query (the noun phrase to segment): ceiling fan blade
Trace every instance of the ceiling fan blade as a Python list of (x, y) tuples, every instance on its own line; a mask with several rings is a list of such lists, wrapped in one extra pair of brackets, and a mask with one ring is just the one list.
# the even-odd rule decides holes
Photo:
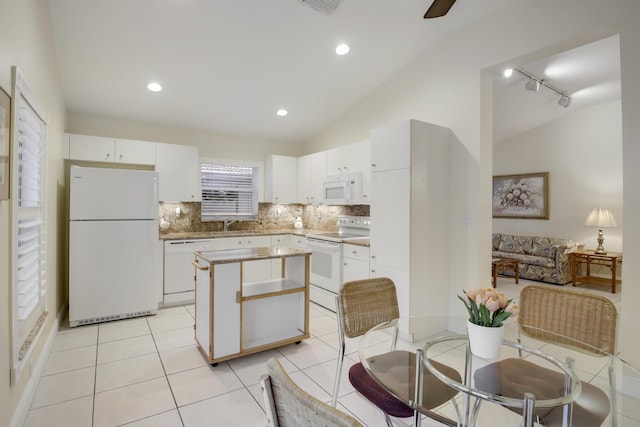
[(434, 0), (432, 4), (425, 14), (424, 19), (441, 17), (448, 13), (448, 12), (455, 2), (457, 0)]

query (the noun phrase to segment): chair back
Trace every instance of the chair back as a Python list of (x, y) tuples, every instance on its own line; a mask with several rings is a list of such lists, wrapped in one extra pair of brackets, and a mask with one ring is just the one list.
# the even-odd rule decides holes
[(342, 427), (363, 427), (361, 423), (351, 416), (328, 405), (307, 393), (291, 380), (277, 359), (273, 358), (267, 362), (267, 375), (261, 378), (261, 382), (266, 411), (270, 427), (298, 427), (302, 426), (311, 427), (331, 426)]
[(597, 355), (614, 354), (616, 349), (617, 319), (617, 311), (615, 305), (607, 298), (601, 296), (560, 288), (538, 285), (527, 285), (521, 290), (518, 302), (520, 309), (517, 319), (521, 331), (524, 335), (547, 342), (553, 342)]
[(342, 283), (338, 293), (336, 309), (338, 313), (339, 323), (345, 336), (350, 338), (359, 337), (378, 324), (399, 318), (399, 310), (395, 286), (392, 280), (388, 278), (371, 278)]

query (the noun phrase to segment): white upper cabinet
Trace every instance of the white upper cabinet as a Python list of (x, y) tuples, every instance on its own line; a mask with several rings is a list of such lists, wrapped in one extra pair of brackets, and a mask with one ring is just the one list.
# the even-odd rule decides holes
[(357, 143), (350, 144), (334, 148), (327, 150), (327, 175), (333, 175), (351, 172), (362, 171), (364, 175), (368, 175), (370, 168), (370, 142), (368, 140)]
[(371, 171), (375, 172), (398, 169), (407, 168), (411, 167), (411, 121), (405, 121), (403, 122), (376, 129), (371, 132)]
[(69, 158), (73, 160), (78, 160), (104, 162), (109, 162), (144, 165), (154, 165), (156, 162), (156, 144), (153, 142), (118, 139), (110, 137), (104, 137), (73, 134), (69, 134)]
[(116, 139), (115, 144), (115, 161), (122, 163), (148, 165), (156, 165), (156, 143), (147, 141), (132, 140), (124, 139)]
[(159, 201), (201, 201), (200, 168), (199, 156), (197, 147), (183, 145), (158, 143), (156, 146), (156, 170), (159, 174)]
[(265, 162), (265, 202), (280, 204), (289, 204), (297, 202), (298, 157), (294, 157), (277, 155), (269, 155)]
[(303, 204), (322, 203), (323, 199), (323, 181), (326, 176), (326, 167), (327, 155), (326, 151), (320, 152), (298, 157), (298, 178), (297, 201)]
[(69, 158), (73, 160), (98, 161), (101, 162), (114, 162), (115, 154), (115, 138), (84, 135), (70, 134), (69, 137)]

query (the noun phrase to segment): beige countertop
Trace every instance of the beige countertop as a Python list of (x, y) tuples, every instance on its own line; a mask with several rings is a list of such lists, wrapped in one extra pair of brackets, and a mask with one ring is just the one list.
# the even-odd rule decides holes
[(211, 264), (234, 263), (244, 261), (248, 261), (266, 259), (271, 259), (311, 255), (312, 252), (288, 246), (277, 246), (275, 247), (268, 247), (250, 248), (210, 251), (195, 252), (196, 257), (201, 259)]
[(370, 239), (368, 238), (364, 238), (362, 239), (351, 239), (342, 243), (347, 244), (349, 244), (366, 247), (370, 247)]
[[(159, 240), (180, 240), (203, 239), (209, 239), (233, 237), (258, 236), (278, 235), (289, 234), (303, 236), (311, 234), (318, 234), (325, 233), (326, 231), (310, 229), (273, 229), (269, 230), (251, 230), (229, 231), (223, 232), (219, 231), (215, 232), (187, 232), (169, 233), (159, 234)], [(366, 247), (370, 247), (369, 238), (363, 238), (361, 239), (353, 239), (343, 242), (350, 244)]]
[(303, 236), (319, 231), (306, 229), (273, 229), (271, 230), (252, 230), (207, 232), (184, 232), (159, 234), (159, 240), (174, 240), (197, 239), (207, 239), (231, 237), (257, 236), (291, 234)]

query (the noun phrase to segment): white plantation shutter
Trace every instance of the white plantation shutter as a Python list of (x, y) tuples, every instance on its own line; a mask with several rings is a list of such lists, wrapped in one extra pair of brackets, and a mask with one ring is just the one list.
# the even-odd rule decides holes
[(24, 219), (18, 221), (17, 254), (17, 312), (18, 322), (26, 321), (38, 306), (41, 301), (41, 291), (44, 287), (45, 281), (43, 276), (44, 268), (44, 263), (43, 259), (44, 251), (43, 247), (42, 222), (36, 218)]
[(41, 152), (43, 148), (44, 134), (44, 124), (29, 105), (25, 103), (18, 108), (18, 206), (23, 208), (28, 207), (41, 207), (42, 201), (42, 172), (41, 165), (42, 159)]
[(201, 163), (201, 184), (202, 192), (201, 213), (202, 219), (218, 219), (222, 217), (241, 218), (255, 218), (258, 214), (257, 167), (227, 165), (210, 163)]
[(14, 69), (14, 93), (12, 142), (13, 146), (12, 191), (13, 228), (12, 251), (13, 257), (12, 320), (13, 324), (12, 345), (12, 380), (15, 381), (23, 366), (22, 362), (36, 339), (46, 316), (45, 296), (46, 292), (46, 241), (45, 214), (46, 210), (45, 175), (46, 119), (36, 99), (32, 94), (19, 70)]

